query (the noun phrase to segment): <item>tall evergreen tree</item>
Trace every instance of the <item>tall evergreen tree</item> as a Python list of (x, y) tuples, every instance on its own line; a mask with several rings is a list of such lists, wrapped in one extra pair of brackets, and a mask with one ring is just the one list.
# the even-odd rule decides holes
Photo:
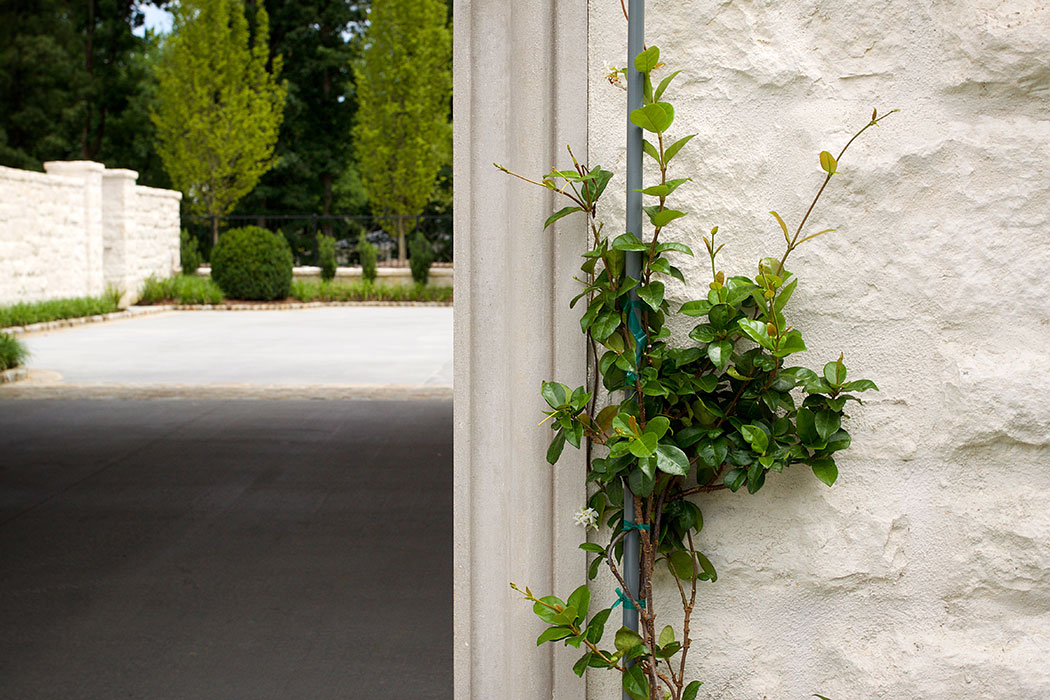
[(447, 21), (447, 3), (443, 0), (373, 0), (362, 60), (355, 67), (359, 106), (354, 134), (360, 171), (374, 213), (382, 218), (389, 232), (397, 236), (399, 260), (406, 260), (405, 240), (411, 218), (420, 214), (430, 199), (438, 173), (451, 157), (451, 131), (449, 119), (449, 100), (451, 92), (451, 34)]
[(264, 175), (259, 184), (238, 206), (238, 211), (246, 214), (267, 213), (357, 213), (366, 202), (353, 162), (352, 146), (348, 134), (357, 108), (351, 65), (358, 52), (358, 39), (367, 10), (367, 3), (350, 0), (266, 0), (265, 5), (270, 18), (270, 51), (284, 59), (282, 76), (288, 84), (288, 96), (276, 152), (276, 166)]
[(263, 7), (257, 8), (254, 18), (255, 30), (254, 41), (250, 40), (244, 5), (240, 0), (185, 0), (176, 8), (172, 33), (167, 39), (159, 62), (157, 105), (152, 117), (157, 129), (157, 149), (174, 186), (186, 194), (191, 208), (211, 217), (213, 242), (218, 240), (218, 217), (227, 214), (273, 164), (273, 154), (283, 113), (286, 88), (275, 80), (281, 69), (281, 57), (270, 59), (268, 47), (268, 15)]

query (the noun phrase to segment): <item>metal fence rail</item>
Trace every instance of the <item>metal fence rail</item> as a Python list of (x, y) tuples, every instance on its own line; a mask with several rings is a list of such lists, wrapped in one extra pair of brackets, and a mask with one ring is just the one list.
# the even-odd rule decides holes
[[(249, 214), (218, 217), (220, 236), (222, 231), (243, 226), (257, 226), (283, 235), (291, 248), (296, 265), (317, 265), (317, 235), (326, 235), (336, 239), (337, 262), (341, 265), (355, 264), (358, 260), (356, 251), (359, 235), (364, 232), (367, 240), (378, 248), (380, 265), (397, 265), (397, 240), (384, 229), (394, 229), (393, 217), (353, 216), (305, 214)], [(436, 265), (449, 265), (452, 261), (452, 215), (423, 215), (406, 218), (406, 231), (420, 231), (431, 245)], [(181, 218), (181, 226), (196, 238), (206, 258), (210, 257), (213, 217), (184, 214)]]

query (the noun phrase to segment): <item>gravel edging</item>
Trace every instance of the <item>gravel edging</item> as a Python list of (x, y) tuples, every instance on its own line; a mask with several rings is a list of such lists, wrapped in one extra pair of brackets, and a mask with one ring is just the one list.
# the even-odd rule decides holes
[(63, 319), (20, 326), (15, 326), (0, 328), (0, 332), (5, 332), (15, 336), (31, 333), (47, 331), (107, 321), (131, 318), (137, 316), (169, 311), (176, 308), (172, 305), (158, 305), (154, 306), (131, 307), (121, 311), (104, 314)]
[(5, 384), (12, 383), (27, 379), (29, 375), (29, 370), (25, 367), (16, 367), (0, 372), (0, 384)]
[(168, 311), (261, 311), (294, 310), (329, 307), (349, 307), (353, 306), (370, 307), (452, 307), (454, 302), (427, 301), (375, 301), (306, 302), (243, 304), (194, 304), (190, 305), (178, 304), (167, 304), (134, 306), (122, 311), (104, 314), (63, 319), (20, 326), (2, 327), (0, 331), (16, 336), (32, 333), (48, 331), (100, 322), (124, 319)]

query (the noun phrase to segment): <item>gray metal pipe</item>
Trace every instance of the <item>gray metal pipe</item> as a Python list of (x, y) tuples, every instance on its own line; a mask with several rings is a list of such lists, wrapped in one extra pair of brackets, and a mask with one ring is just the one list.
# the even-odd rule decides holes
[[(642, 151), (643, 135), (641, 129), (630, 122), (629, 117), (630, 112), (641, 107), (643, 100), (643, 77), (634, 64), (635, 57), (644, 50), (644, 0), (630, 0), (628, 6), (628, 49), (626, 78), (628, 95), (625, 119), (627, 127), (626, 216), (626, 231), (642, 238), (642, 193), (635, 191), (642, 188)], [(623, 561), (624, 579), (632, 595), (638, 600), (639, 594), (639, 531), (635, 529), (628, 532), (624, 539)], [(641, 254), (637, 252), (627, 252), (625, 258), (625, 273), (635, 279), (640, 279), (641, 269)], [(639, 611), (623, 605), (623, 625), (634, 631), (639, 630)], [(625, 521), (634, 521), (636, 516), (633, 497), (625, 483), (624, 516)], [(636, 288), (629, 291), (630, 313), (640, 315)], [(625, 691), (622, 700), (631, 700)]]

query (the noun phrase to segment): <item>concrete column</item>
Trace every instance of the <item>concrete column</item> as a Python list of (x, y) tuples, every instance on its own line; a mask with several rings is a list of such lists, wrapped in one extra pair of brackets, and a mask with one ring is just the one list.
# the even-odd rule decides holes
[(103, 275), (105, 285), (112, 285), (124, 291), (125, 301), (134, 301), (138, 293), (137, 284), (133, 278), (134, 256), (141, 254), (134, 250), (133, 212), (137, 172), (125, 169), (108, 169), (103, 172), (102, 189), (103, 235)]
[(44, 163), (44, 169), (49, 174), (79, 178), (84, 182), (84, 221), (85, 233), (84, 242), (87, 265), (85, 277), (87, 286), (82, 293), (86, 295), (99, 295), (104, 291), (102, 213), (102, 175), (104, 171), (103, 164), (90, 161), (55, 161)]
[(570, 167), (566, 144), (582, 159), (587, 157), (587, 0), (457, 0), (455, 7), (454, 112), (456, 305), (455, 326), (455, 699), (459, 700), (583, 699), (585, 684), (570, 671), (578, 651), (534, 643), (542, 626), (509, 582), (564, 597), (585, 580), (585, 556), (577, 547), (585, 533), (570, 522), (573, 511), (585, 502), (583, 455), (569, 447), (555, 470), (543, 460), (551, 433), (547, 425), (537, 427), (544, 404), (539, 393), (541, 379), (555, 379), (574, 386), (586, 382), (586, 352), (578, 321), (580, 311), (567, 308), (586, 241), (585, 221), (570, 218), (543, 232), (543, 219), (563, 204), (548, 192), (496, 171), (493, 160), (535, 179), (553, 166)]

